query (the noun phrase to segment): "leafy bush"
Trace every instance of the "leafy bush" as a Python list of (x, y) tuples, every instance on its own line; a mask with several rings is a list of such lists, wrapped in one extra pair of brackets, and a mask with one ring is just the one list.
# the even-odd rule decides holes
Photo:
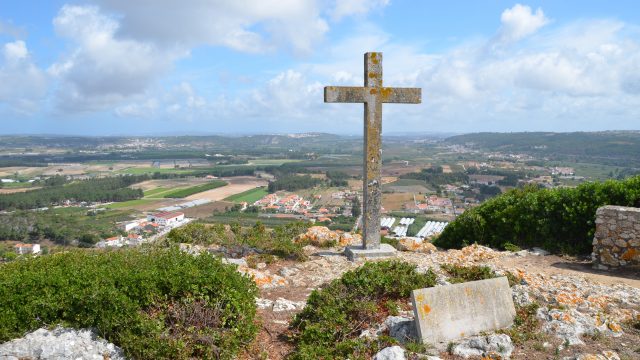
[(471, 281), (475, 281), (489, 279), (496, 277), (496, 275), (490, 267), (484, 266), (467, 266), (469, 267), (448, 264), (444, 264), (440, 267), (451, 276), (448, 280), (451, 283), (461, 283)]
[(256, 286), (250, 279), (239, 274), (233, 266), (224, 264), (210, 255), (193, 256), (176, 250), (156, 250), (145, 252), (134, 250), (123, 250), (110, 252), (76, 251), (40, 257), (33, 259), (14, 262), (0, 266), (0, 342), (21, 336), (40, 327), (59, 324), (76, 328), (95, 328), (99, 335), (123, 348), (128, 357), (139, 359), (186, 359), (190, 358), (221, 359), (232, 359), (240, 348), (254, 338), (257, 329), (254, 325)]
[(458, 248), (471, 243), (477, 243), (503, 249), (507, 243), (524, 248), (537, 246), (553, 252), (563, 252), (573, 254), (587, 254), (591, 252), (593, 235), (595, 230), (595, 215), (597, 208), (605, 205), (640, 206), (640, 177), (634, 177), (622, 181), (590, 182), (582, 184), (575, 188), (541, 189), (531, 186), (520, 189), (515, 189), (494, 198), (473, 209), (467, 211), (447, 226), (434, 245), (445, 248)]
[(237, 223), (230, 224), (230, 231), (226, 230), (225, 226), (221, 224), (215, 224), (211, 226), (199, 223), (191, 223), (183, 227), (172, 229), (167, 236), (167, 240), (173, 243), (189, 243), (201, 245), (217, 244), (230, 248), (251, 247), (267, 253), (285, 258), (304, 259), (305, 255), (302, 249), (305, 244), (295, 243), (293, 239), (306, 231), (310, 224), (303, 222), (293, 222), (282, 226), (278, 226), (271, 230), (267, 229), (262, 223), (258, 222), (254, 226), (247, 228), (242, 227)]
[(401, 299), (406, 303), (411, 291), (416, 288), (431, 287), (435, 285), (435, 274), (430, 271), (424, 274), (418, 274), (414, 265), (396, 261), (386, 261), (374, 263), (367, 263), (358, 269), (345, 273), (342, 277), (331, 282), (326, 288), (312, 292), (303, 311), (296, 316), (292, 323), (292, 340), (297, 346), (290, 359), (368, 359), (380, 349), (392, 343), (395, 340), (382, 336), (377, 340), (369, 340), (359, 337), (360, 333), (372, 324), (380, 322), (391, 312), (395, 312), (391, 304), (399, 304)]

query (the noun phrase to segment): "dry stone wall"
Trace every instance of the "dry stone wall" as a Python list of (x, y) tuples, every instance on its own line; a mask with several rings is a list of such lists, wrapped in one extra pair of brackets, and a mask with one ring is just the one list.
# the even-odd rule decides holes
[(592, 256), (594, 267), (601, 269), (605, 269), (640, 265), (640, 208), (625, 207), (619, 206), (603, 206), (596, 211), (596, 230), (593, 242), (593, 251)]

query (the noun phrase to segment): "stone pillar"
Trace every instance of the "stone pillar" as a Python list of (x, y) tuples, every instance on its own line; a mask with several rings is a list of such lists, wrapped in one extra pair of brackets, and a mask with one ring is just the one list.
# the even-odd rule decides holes
[(594, 236), (592, 257), (594, 268), (605, 270), (606, 269), (640, 265), (640, 209), (637, 208), (607, 205), (599, 208), (596, 213), (596, 230)]

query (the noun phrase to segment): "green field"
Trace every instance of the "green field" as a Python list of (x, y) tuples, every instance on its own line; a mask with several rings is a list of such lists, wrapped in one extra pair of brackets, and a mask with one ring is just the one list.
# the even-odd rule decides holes
[(144, 196), (147, 197), (152, 197), (155, 195), (171, 190), (171, 189), (159, 187), (151, 190), (144, 191)]
[(292, 159), (251, 159), (253, 160), (249, 160), (249, 164), (247, 165), (265, 165), (263, 166), (271, 165), (275, 165), (275, 166), (293, 162), (299, 162), (302, 160)]
[(125, 174), (138, 175), (158, 173), (165, 173), (186, 174), (191, 173), (198, 168), (186, 169), (165, 168), (143, 167), (132, 167), (124, 169), (115, 171), (114, 173), (119, 174)]
[(287, 224), (292, 222), (301, 221), (296, 219), (282, 218), (274, 218), (260, 217), (256, 214), (238, 213), (225, 213), (221, 214), (215, 214), (204, 219), (199, 219), (200, 222), (211, 223), (232, 224), (237, 223), (243, 226), (252, 226), (259, 222), (268, 227), (273, 227)]
[(4, 183), (2, 184), (2, 188), (12, 189), (17, 188), (27, 188), (32, 187), (32, 183), (26, 182), (16, 182), (12, 183)]
[(178, 189), (171, 191), (167, 193), (163, 193), (162, 197), (167, 198), (183, 198), (194, 194), (221, 187), (227, 185), (227, 182), (219, 180), (214, 180), (210, 182), (205, 184), (204, 184), (186, 188), (182, 189)]
[(252, 205), (255, 201), (259, 200), (268, 194), (268, 192), (265, 187), (260, 187), (252, 189), (228, 197), (223, 200), (237, 203), (246, 202)]
[(158, 200), (152, 199), (146, 199), (142, 198), (144, 199), (139, 199), (121, 202), (118, 202), (110, 204), (106, 206), (105, 207), (109, 209), (118, 209), (135, 206), (148, 204), (156, 201)]

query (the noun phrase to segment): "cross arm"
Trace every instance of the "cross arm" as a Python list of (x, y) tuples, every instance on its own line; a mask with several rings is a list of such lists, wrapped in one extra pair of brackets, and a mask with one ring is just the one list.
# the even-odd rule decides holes
[(324, 88), (324, 103), (362, 103), (366, 102), (365, 94), (364, 92), (365, 88), (361, 87), (352, 87), (332, 86), (328, 86)]
[(421, 103), (421, 88), (382, 88), (381, 92), (382, 98), (384, 103), (404, 103), (417, 104)]

